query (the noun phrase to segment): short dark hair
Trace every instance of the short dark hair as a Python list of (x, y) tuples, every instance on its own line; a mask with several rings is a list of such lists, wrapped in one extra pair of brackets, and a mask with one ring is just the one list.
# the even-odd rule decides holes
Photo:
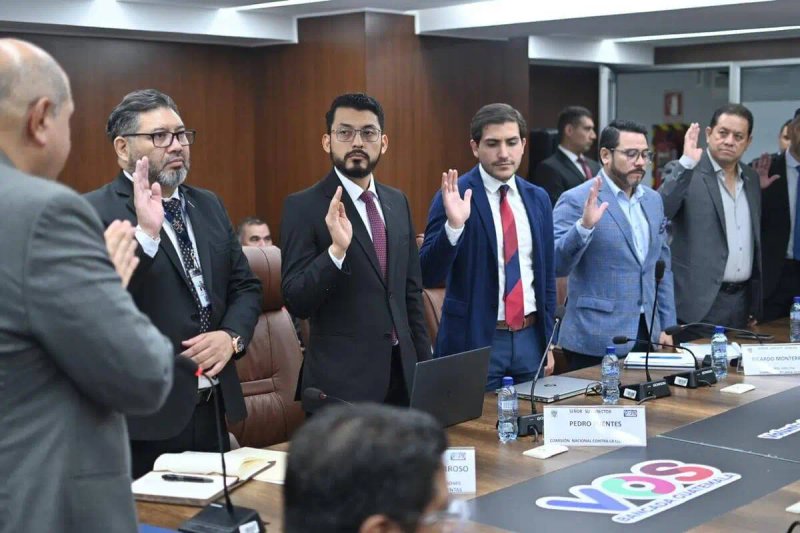
[(173, 110), (176, 114), (180, 114), (177, 106), (171, 97), (155, 89), (145, 89), (131, 92), (127, 94), (111, 113), (107, 122), (106, 133), (111, 142), (118, 136), (134, 132), (138, 127), (139, 114), (145, 112), (165, 107)]
[(591, 119), (593, 114), (586, 108), (581, 106), (568, 106), (559, 113), (557, 125), (558, 130), (559, 140), (563, 140), (565, 129), (567, 125), (577, 126), (579, 123), (581, 118), (585, 117)]
[(636, 122), (627, 120), (618, 119), (613, 121), (602, 130), (599, 141), (599, 149), (605, 148), (609, 150), (612, 150), (618, 147), (621, 132), (629, 132), (642, 134), (647, 138), (647, 129), (642, 125)]
[(261, 219), (257, 217), (253, 216), (249, 216), (244, 218), (241, 222), (238, 227), (238, 235), (241, 237), (243, 234), (244, 229), (248, 226), (255, 225), (267, 225), (267, 223)]
[(503, 124), (509, 122), (516, 122), (519, 128), (519, 134), (521, 139), (527, 138), (527, 125), (522, 115), (518, 110), (507, 104), (503, 103), (493, 103), (481, 107), (471, 120), (470, 129), (472, 140), (479, 144), (482, 137), (484, 127), (488, 125), (499, 124)]
[(730, 103), (722, 106), (716, 109), (713, 114), (710, 121), (709, 126), (712, 130), (716, 126), (720, 116), (725, 114), (738, 116), (747, 120), (748, 124), (748, 136), (752, 135), (754, 120), (753, 116), (750, 110), (743, 105)]
[(788, 127), (795, 119), (787, 119), (780, 128), (779, 133), (780, 134), (782, 133), (783, 129)]
[(348, 93), (337, 96), (333, 101), (328, 111), (325, 116), (327, 128), (326, 130), (329, 134), (333, 124), (335, 113), (338, 108), (347, 108), (354, 109), (358, 111), (369, 111), (375, 114), (377, 117), (380, 129), (384, 131), (384, 112), (380, 103), (374, 98), (364, 93)]
[(424, 510), (432, 500), (435, 476), (442, 467), (442, 456), (447, 446), (447, 438), (439, 424), (429, 415), (420, 411), (375, 404), (360, 404), (356, 407), (340, 405), (325, 408), (318, 412), (296, 432), (290, 444), (284, 488), (284, 528), (289, 533), (312, 531), (341, 532), (356, 531), (369, 516), (383, 514), (407, 531), (414, 531)]

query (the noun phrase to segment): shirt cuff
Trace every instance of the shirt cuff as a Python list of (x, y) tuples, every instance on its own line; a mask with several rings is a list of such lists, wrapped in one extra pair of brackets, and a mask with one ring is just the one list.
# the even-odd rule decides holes
[(698, 161), (696, 161), (689, 157), (685, 155), (682, 155), (678, 162), (683, 167), (690, 170), (694, 168), (698, 163)]
[(575, 226), (578, 233), (584, 243), (586, 243), (593, 233), (593, 228), (588, 229), (581, 225), (580, 219), (578, 219)]
[(160, 242), (160, 238), (154, 239), (145, 232), (141, 227), (137, 225), (135, 233), (135, 236), (143, 251), (148, 257), (153, 258), (157, 253)]
[(345, 251), (345, 256), (340, 259), (336, 258), (332, 253), (329, 247), (328, 252), (329, 256), (332, 261), (337, 268), (337, 269), (341, 270), (343, 265), (343, 262), (346, 257), (346, 253)]
[(455, 229), (450, 226), (448, 221), (445, 224), (445, 230), (448, 240), (453, 247), (458, 243), (458, 241), (464, 230), (464, 226), (458, 229)]

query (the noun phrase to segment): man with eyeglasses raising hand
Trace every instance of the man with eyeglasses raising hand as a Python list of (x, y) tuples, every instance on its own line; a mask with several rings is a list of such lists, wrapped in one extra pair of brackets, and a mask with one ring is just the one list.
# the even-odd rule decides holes
[[(598, 364), (615, 335), (623, 335), (633, 338), (648, 339), (648, 331), (653, 331), (650, 341), (672, 344), (672, 340), (663, 330), (676, 322), (673, 286), (663, 204), (659, 194), (641, 183), (653, 153), (649, 150), (644, 126), (628, 121), (616, 120), (602, 131), (599, 142), (602, 167), (599, 176), (563, 193), (554, 208), (555, 258), (556, 276), (569, 276), (566, 314), (562, 326), (559, 341), (573, 370)], [(652, 325), (650, 311), (656, 296), (655, 267), (658, 260), (665, 261), (666, 270), (658, 289), (658, 308)], [(647, 342), (621, 346), (617, 352), (623, 355), (645, 349)]]
[[(107, 134), (113, 145), (121, 171), (114, 181), (86, 195), (106, 225), (116, 219), (129, 220), (136, 228), (140, 264), (127, 286), (136, 304), (171, 341), (177, 358), (190, 358), (209, 376), (220, 379), (226, 421), (233, 423), (246, 417), (246, 408), (233, 359), (243, 356), (260, 313), (261, 285), (253, 276), (223, 204), (213, 192), (184, 185), (190, 166), (190, 145), (195, 141), (195, 131), (184, 127), (174, 100), (153, 88), (129, 93), (112, 112), (107, 123)], [(139, 477), (152, 469), (153, 462), (162, 453), (190, 451), (214, 451), (218, 449), (214, 406), (209, 379), (176, 369), (172, 390), (162, 409), (152, 416), (127, 418), (131, 442), (133, 477)]]
[[(430, 358), (430, 345), (424, 323), (420, 265), (408, 201), (401, 191), (376, 182), (373, 171), (388, 146), (388, 138), (384, 132), (384, 112), (379, 102), (366, 94), (344, 94), (335, 98), (326, 116), (326, 131), (322, 137), (322, 147), (330, 156), (334, 167), (326, 177), (308, 189), (290, 195), (285, 201), (281, 225), (282, 273), (282, 291), (287, 309), (296, 317), (310, 320), (310, 341), (306, 351), (298, 392), (310, 387), (321, 389), (330, 397), (352, 402), (367, 401), (407, 406), (416, 362)], [(323, 406), (313, 398), (303, 396), (303, 408), (311, 413)]]

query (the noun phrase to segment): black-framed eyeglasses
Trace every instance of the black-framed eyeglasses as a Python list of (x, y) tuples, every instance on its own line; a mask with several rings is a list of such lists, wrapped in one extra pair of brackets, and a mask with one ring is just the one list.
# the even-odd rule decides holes
[(650, 150), (644, 150), (640, 151), (635, 149), (628, 149), (624, 150), (618, 149), (608, 149), (612, 152), (616, 151), (622, 154), (631, 162), (635, 162), (640, 156), (647, 162), (651, 162), (654, 156), (654, 152)]
[(335, 134), (336, 139), (341, 142), (351, 142), (355, 137), (359, 133), (363, 141), (372, 143), (378, 141), (382, 132), (380, 129), (369, 127), (361, 129), (356, 129), (348, 127), (341, 127), (338, 129), (331, 132)]
[(150, 133), (137, 133), (123, 134), (122, 137), (135, 136), (145, 136), (150, 137), (155, 147), (165, 148), (170, 146), (175, 138), (177, 138), (180, 145), (187, 146), (194, 143), (196, 135), (196, 130), (190, 129), (174, 132), (167, 131)]

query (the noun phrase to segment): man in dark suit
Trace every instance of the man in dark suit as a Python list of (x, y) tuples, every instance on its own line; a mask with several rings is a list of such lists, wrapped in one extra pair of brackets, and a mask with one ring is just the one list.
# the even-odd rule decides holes
[(800, 164), (800, 109), (788, 126), (791, 146), (771, 161), (768, 171), (764, 172), (764, 156), (756, 168), (762, 182), (761, 241), (762, 239), (764, 280), (763, 293), (763, 320), (768, 321), (788, 316), (794, 296), (800, 296), (800, 230), (797, 216)]
[[(499, 388), (504, 376), (512, 376), (517, 383), (532, 379), (541, 361), (542, 353), (553, 326), (555, 303), (555, 278), (552, 207), (545, 191), (516, 175), (524, 152), (526, 124), (520, 112), (506, 104), (489, 104), (478, 111), (471, 122), (471, 147), (480, 164), (459, 178), (455, 169), (443, 174), (441, 191), (436, 194), (431, 205), (424, 241), (420, 251), (424, 284), (435, 288), (446, 281), (446, 292), (435, 352), (440, 356), (492, 345), (487, 390)], [(554, 364), (552, 353), (548, 355), (546, 373), (551, 372)]]
[[(680, 323), (701, 321), (736, 328), (746, 328), (749, 321), (761, 315), (761, 286), (762, 274), (760, 226), (761, 214), (761, 184), (756, 171), (739, 161), (752, 140), (753, 116), (747, 108), (739, 104), (728, 104), (716, 109), (706, 130), (707, 150), (698, 147), (699, 125), (695, 123), (687, 130), (682, 157), (665, 168), (664, 181), (659, 190), (663, 200), (665, 217), (671, 219), (673, 236), (671, 246), (677, 316)], [(692, 332), (685, 332), (677, 340), (685, 340), (693, 336)]]
[(128, 220), (137, 227), (135, 236), (140, 245), (140, 265), (130, 281), (129, 289), (137, 305), (172, 342), (177, 357), (189, 357), (207, 374), (199, 378), (187, 372), (176, 372), (174, 384), (164, 408), (148, 417), (128, 417), (134, 478), (152, 469), (153, 462), (162, 452), (213, 451), (218, 447), (210, 378), (219, 379), (226, 418), (231, 423), (246, 417), (246, 410), (233, 358), (241, 358), (252, 335), (260, 309), (261, 287), (252, 274), (224, 207), (218, 197), (210, 191), (182, 185), (190, 167), (190, 149), (195, 132), (185, 128), (173, 99), (158, 91), (150, 89), (129, 93), (110, 115), (106, 129), (122, 170), (112, 182), (86, 195), (106, 225), (116, 219)]
[[(408, 201), (401, 191), (376, 182), (372, 172), (388, 146), (382, 107), (375, 99), (364, 94), (346, 94), (335, 98), (326, 116), (327, 130), (322, 139), (323, 149), (329, 153), (334, 167), (328, 175), (309, 189), (290, 195), (285, 202), (281, 227), (281, 248), (283, 252), (282, 289), (287, 309), (297, 318), (310, 319), (310, 344), (306, 351), (299, 390), (315, 387), (334, 397), (350, 401), (368, 401), (407, 405), (416, 362), (430, 358), (430, 344), (424, 325), (419, 259)], [(319, 403), (303, 395), (304, 410), (311, 412), (320, 407)]]
[(563, 192), (579, 185), (597, 175), (601, 166), (595, 161), (583, 155), (590, 149), (596, 138), (595, 128), (591, 113), (588, 109), (578, 106), (570, 106), (561, 111), (558, 118), (559, 145), (554, 154), (540, 162), (534, 171), (533, 182), (547, 190), (553, 206)]

